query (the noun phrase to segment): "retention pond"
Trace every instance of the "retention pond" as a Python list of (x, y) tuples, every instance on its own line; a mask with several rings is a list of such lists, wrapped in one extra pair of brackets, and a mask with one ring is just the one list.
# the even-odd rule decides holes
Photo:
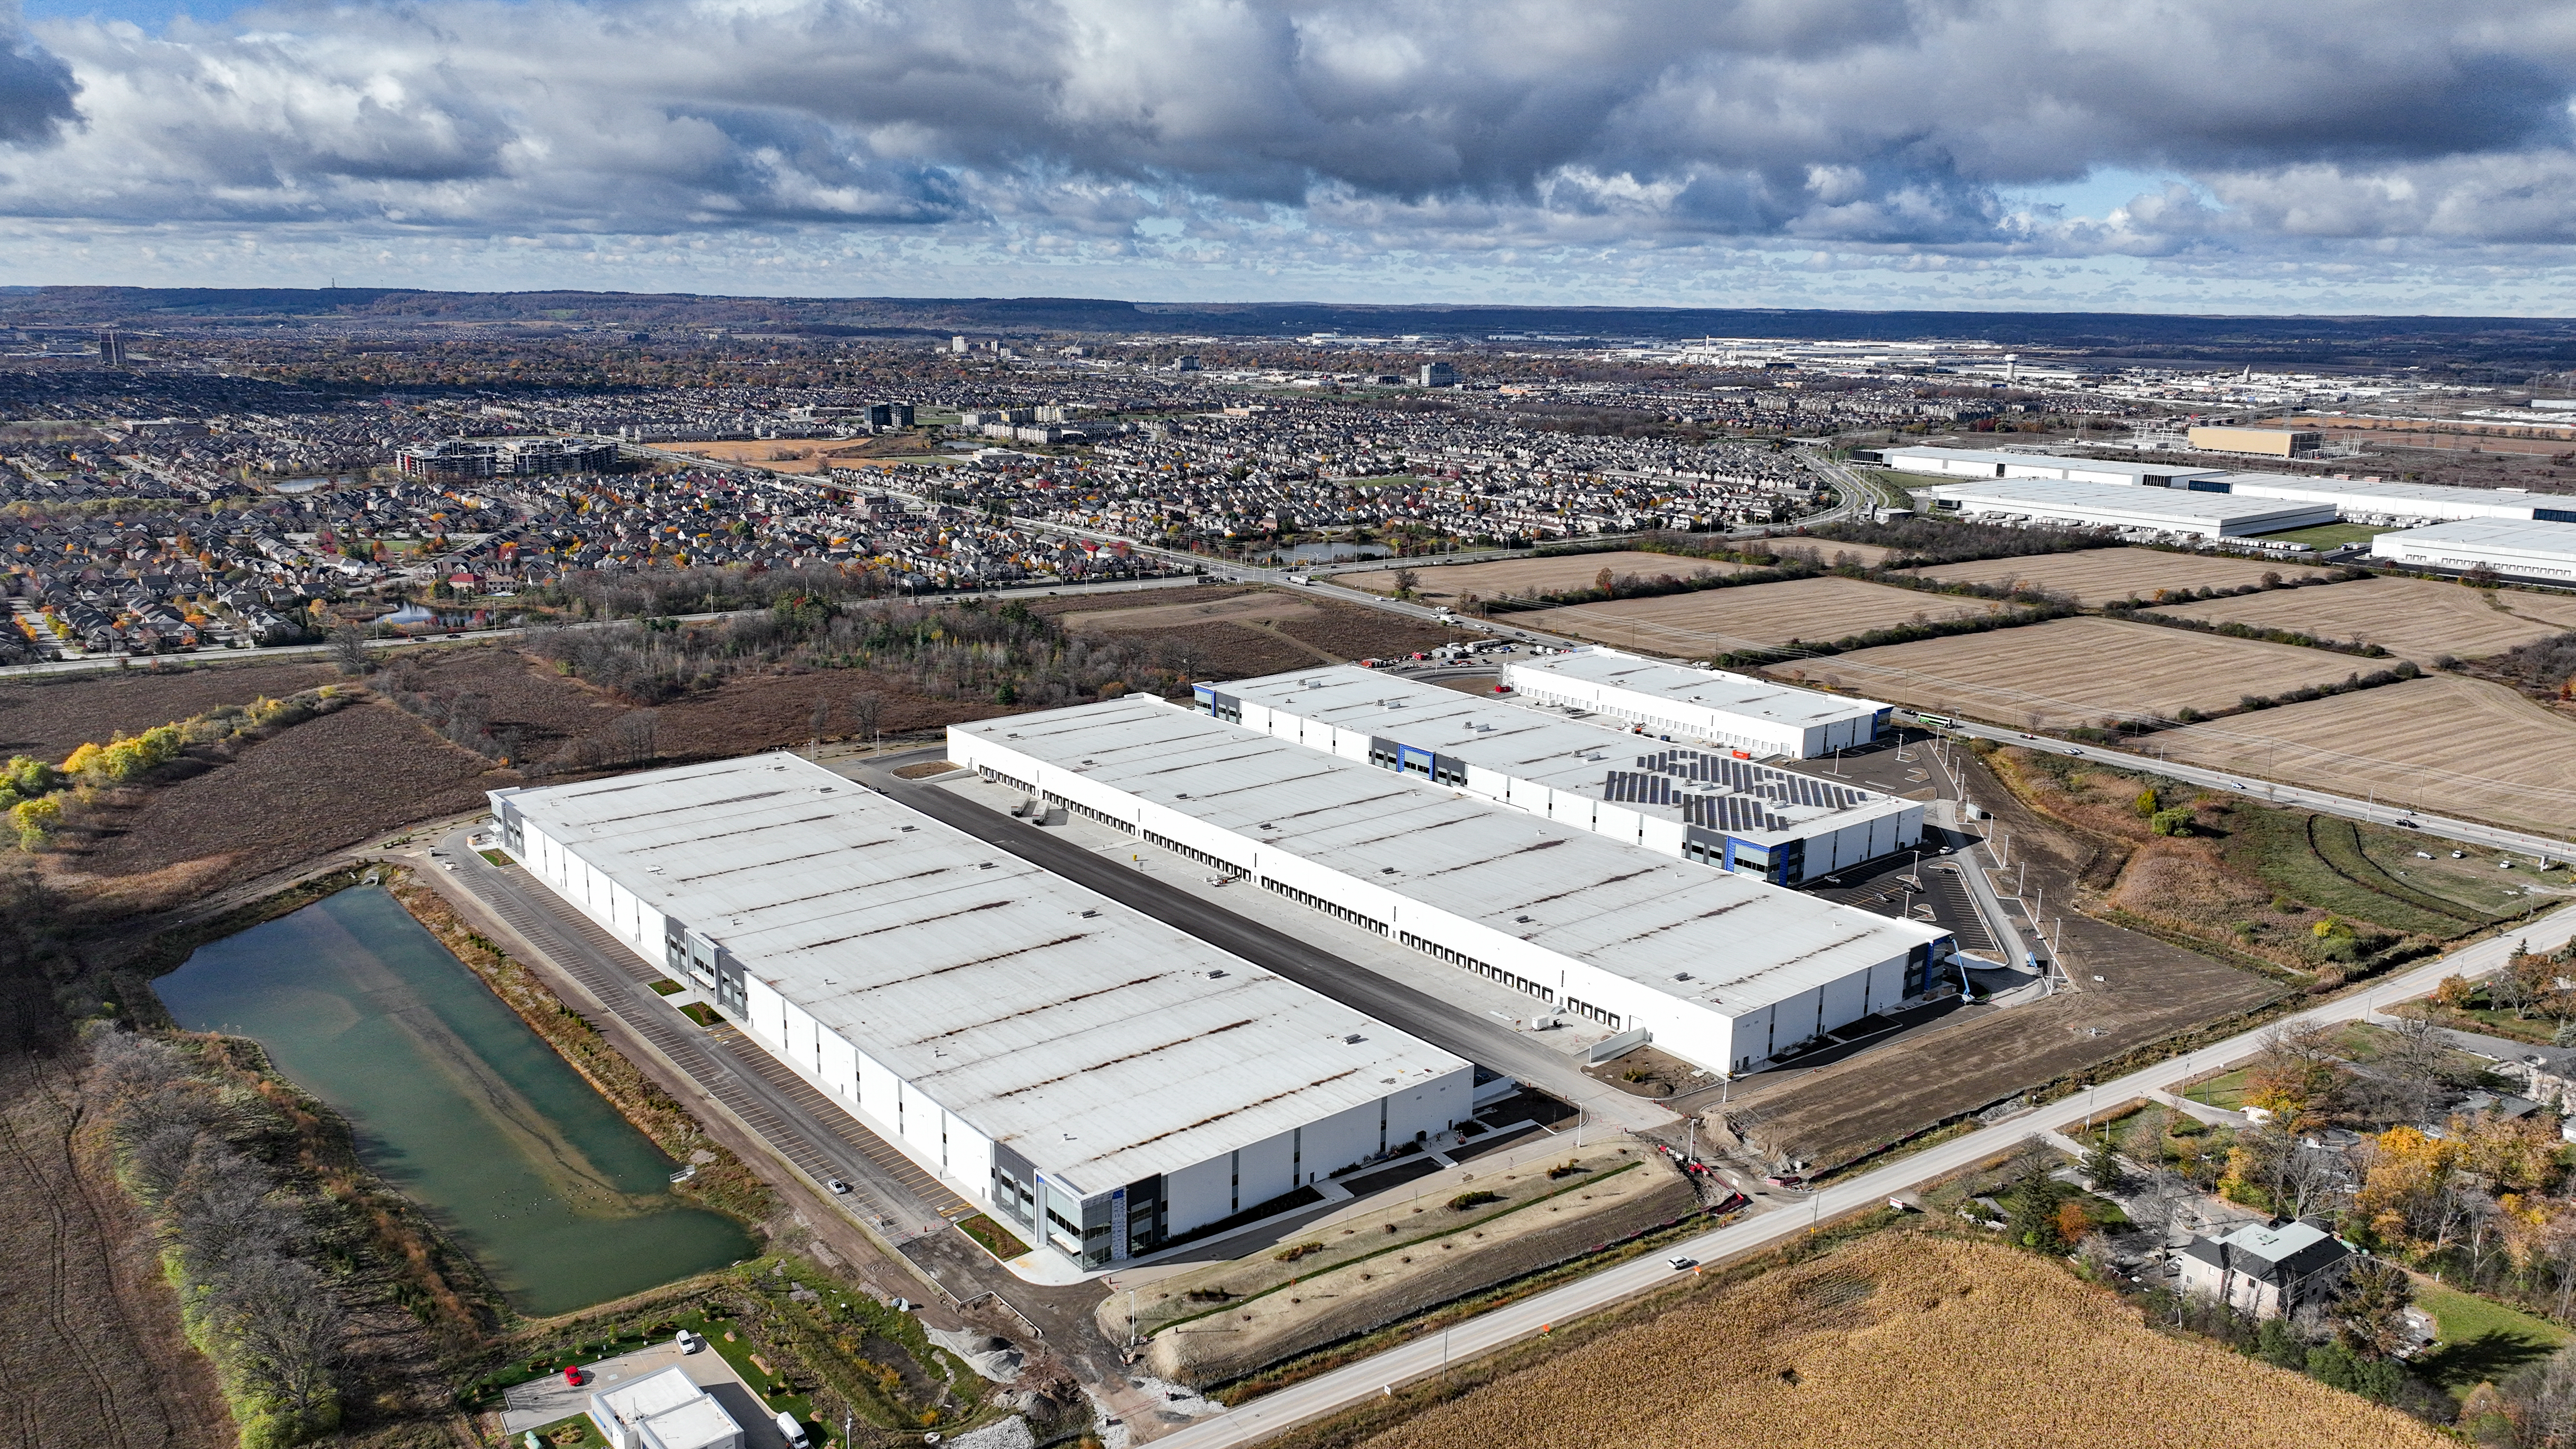
[(358, 887), (197, 950), (180, 969), (154, 984), (175, 1019), (191, 1029), (248, 1036), (264, 1045), (278, 1068), (351, 1122), (362, 1160), (427, 1210), (476, 1259), (519, 1311), (537, 1316), (564, 1312), (730, 1263), (757, 1250), (730, 1218), (684, 1205), (668, 1191), (674, 1165), (382, 889)]

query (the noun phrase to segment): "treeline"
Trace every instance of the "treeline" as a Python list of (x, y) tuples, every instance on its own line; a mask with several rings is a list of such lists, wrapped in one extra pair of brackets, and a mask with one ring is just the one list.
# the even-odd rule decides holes
[[(782, 667), (868, 671), (926, 697), (1048, 708), (1138, 689), (1160, 689), (1187, 677), (1187, 641), (1172, 641), (1146, 649), (1115, 640), (1095, 641), (1072, 634), (1014, 599), (995, 609), (974, 598), (945, 606), (904, 601), (866, 601), (797, 594), (778, 598), (766, 612), (694, 626), (659, 617), (600, 628), (547, 630), (531, 636), (526, 647), (584, 680), (640, 705), (653, 705), (707, 690), (746, 670)], [(849, 710), (864, 732), (874, 729), (870, 698), (853, 698)]]
[(266, 1102), (197, 1073), (187, 1056), (163, 1041), (130, 1033), (103, 1032), (93, 1037), (87, 1093), (110, 1125), (119, 1181), (152, 1218), (167, 1276), (177, 1291), (187, 1338), (214, 1364), (246, 1449), (274, 1449), (322, 1437), (339, 1427), (346, 1321), (331, 1280), (315, 1263), (327, 1252), (313, 1224), (310, 1198), (258, 1152), (288, 1134)]
[(2517, 646), (2494, 661), (2497, 668), (2533, 689), (2559, 692), (2564, 697), (2576, 675), (2576, 631)]
[(568, 573), (558, 585), (524, 595), (528, 603), (564, 608), (576, 619), (636, 619), (771, 608), (781, 600), (796, 597), (835, 601), (882, 597), (894, 591), (888, 578), (873, 569), (805, 569), (755, 572), (744, 568), (697, 567), (682, 569), (613, 573), (586, 570)]
[(2121, 545), (2121, 540), (2112, 531), (2093, 529), (2028, 528), (1917, 516), (1883, 521), (1841, 520), (1814, 528), (1811, 536), (1832, 541), (1870, 545), (1891, 549), (1897, 554), (1886, 561), (1887, 568), (1912, 568), (1982, 559), (2031, 556)]

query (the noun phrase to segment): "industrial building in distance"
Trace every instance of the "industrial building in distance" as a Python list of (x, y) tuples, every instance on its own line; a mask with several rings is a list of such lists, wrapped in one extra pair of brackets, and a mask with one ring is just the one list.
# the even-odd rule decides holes
[(492, 791), (501, 844), (533, 877), (673, 980), (699, 989), (758, 1044), (959, 1192), (1087, 1269), (1105, 1267), (1258, 1210), (1327, 1176), (1468, 1120), (1476, 1071), (1468, 1062), (1056, 876), (799, 757), (770, 754), (560, 786)]
[(1706, 742), (1760, 757), (1814, 758), (1873, 742), (1891, 719), (1892, 707), (1875, 702), (1798, 688), (1753, 676), (1683, 666), (1599, 646), (1509, 661), (1502, 680), (1526, 703), (1564, 707), (1649, 735)]
[(2576, 583), (2576, 522), (2480, 519), (2379, 534), (2372, 541), (2372, 556), (2400, 567), (2466, 572), (2484, 568), (2500, 576), (2566, 584)]
[(2260, 498), (2240, 498), (2216, 491), (2180, 490), (2029, 479), (1939, 485), (1928, 491), (1935, 511), (1992, 522), (2037, 522), (2187, 538), (2231, 538), (2261, 535), (2334, 522), (2339, 518), (2335, 505)]
[(1351, 666), (1334, 666), (1196, 687), (1196, 700), (1210, 715), (1341, 758), (1401, 773), (1655, 851), (1794, 886), (1921, 843), (1924, 804), (1758, 763), (1745, 750), (1678, 747), (1540, 709)]
[(1347, 760), (1158, 699), (1131, 698), (949, 727), (948, 759), (994, 781), (1528, 995), (1547, 1013), (1576, 1015), (1617, 1032), (1646, 1031), (1659, 1048), (1716, 1073), (1749, 1071), (1835, 1028), (1924, 995), (1952, 967), (1954, 941), (1936, 926), (1884, 916), (1679, 860), (1406, 775)]

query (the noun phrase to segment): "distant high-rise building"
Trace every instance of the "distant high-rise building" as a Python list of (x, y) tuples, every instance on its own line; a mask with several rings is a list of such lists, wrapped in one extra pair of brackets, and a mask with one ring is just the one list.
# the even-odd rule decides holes
[(1418, 376), (1418, 385), (1425, 388), (1444, 388), (1457, 386), (1457, 380), (1452, 366), (1446, 362), (1434, 361), (1421, 364)]
[(1194, 354), (1183, 354), (1178, 357), (1175, 364), (1176, 370), (1183, 371), (1192, 371), (1201, 370), (1201, 360), (1199, 356)]
[(99, 335), (98, 348), (102, 364), (108, 366), (123, 366), (128, 363), (126, 341), (122, 334), (113, 330), (104, 330)]
[(902, 429), (914, 426), (914, 409), (911, 404), (898, 402), (878, 402), (869, 404), (862, 410), (862, 418), (871, 429)]
[(950, 347), (951, 354), (962, 355), (968, 352), (970, 345), (968, 339), (962, 335), (954, 335), (951, 340)]

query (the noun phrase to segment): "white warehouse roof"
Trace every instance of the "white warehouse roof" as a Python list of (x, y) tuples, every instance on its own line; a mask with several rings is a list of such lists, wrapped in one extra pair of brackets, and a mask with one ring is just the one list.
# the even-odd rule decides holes
[(2235, 496), (2331, 503), (2347, 518), (2357, 515), (2444, 520), (2479, 519), (2534, 519), (2536, 509), (2547, 504), (2576, 505), (2576, 499), (2537, 498), (2526, 492), (2390, 481), (2365, 481), (2250, 472), (2228, 473), (2214, 480)]
[(725, 946), (755, 976), (952, 1113), (1059, 1179), (1093, 1191), (1184, 1168), (1385, 1096), (1393, 1085), (1458, 1071), (1465, 1061), (1068, 881), (792, 754), (770, 754), (557, 787), (494, 792), (540, 830), (659, 911)]
[(1205, 691), (1364, 735), (1382, 736), (1455, 758), (1474, 768), (1679, 820), (1708, 814), (1700, 823), (1744, 838), (1773, 839), (1920, 808), (1914, 801), (1747, 761), (1673, 748), (1645, 735), (1561, 717), (1516, 704), (1352, 666), (1332, 666), (1201, 687)]
[(2395, 563), (2466, 569), (2483, 564), (2500, 573), (2558, 581), (2576, 580), (2576, 523), (2479, 519), (2443, 523), (2424, 528), (2382, 533), (2372, 540), (2372, 555)]
[(1918, 446), (1881, 449), (1880, 454), (1888, 467), (1948, 476), (1971, 476), (2000, 479), (2046, 479), (2095, 483), (2113, 486), (2162, 485), (2171, 481), (2216, 476), (2226, 469), (2159, 463), (2140, 463), (2028, 453)]
[[(949, 727), (952, 740), (963, 735), (1226, 832), (1264, 850), (1296, 858), (1722, 1016), (1738, 1017), (1842, 980), (1948, 936), (1932, 926), (1881, 916), (1744, 877), (1715, 871), (1464, 795), (1425, 788), (1403, 778), (1155, 700), (1126, 699)], [(1260, 871), (1259, 859), (1234, 863)]]
[(2006, 479), (1987, 482), (1935, 486), (1929, 491), (1941, 507), (1954, 507), (1969, 515), (2012, 515), (2082, 525), (2218, 536), (2262, 534), (2335, 521), (2337, 510), (2330, 504), (2238, 496), (2227, 493), (2032, 479)]
[(1508, 670), (1512, 677), (1558, 676), (1798, 729), (1873, 719), (1890, 707), (1882, 703), (1805, 689), (1730, 671), (1698, 669), (1595, 646), (1552, 655), (1511, 659)]

